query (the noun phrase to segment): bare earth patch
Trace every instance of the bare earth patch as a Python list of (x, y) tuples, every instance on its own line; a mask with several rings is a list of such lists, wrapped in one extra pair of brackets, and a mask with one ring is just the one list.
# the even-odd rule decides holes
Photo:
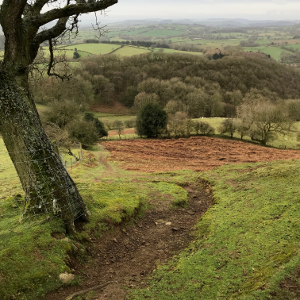
[(172, 171), (185, 169), (189, 169), (199, 171), (205, 171), (226, 164), (231, 164), (280, 160), (289, 159), (300, 159), (300, 151), (296, 150), (285, 150), (269, 148), (238, 141), (206, 137), (193, 137), (189, 138), (158, 140), (154, 139), (150, 140), (125, 140), (101, 143), (110, 151), (111, 155), (109, 159), (112, 161), (118, 161), (123, 169), (145, 172), (151, 172)]

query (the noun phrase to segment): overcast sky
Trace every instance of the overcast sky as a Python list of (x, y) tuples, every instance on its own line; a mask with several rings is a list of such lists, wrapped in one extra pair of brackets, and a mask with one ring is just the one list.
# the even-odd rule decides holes
[(100, 19), (104, 22), (108, 22), (116, 20), (143, 19), (150, 18), (173, 19), (196, 19), (219, 18), (242, 18), (256, 20), (300, 20), (300, 0), (119, 0), (119, 3), (111, 7), (107, 11), (107, 16)]

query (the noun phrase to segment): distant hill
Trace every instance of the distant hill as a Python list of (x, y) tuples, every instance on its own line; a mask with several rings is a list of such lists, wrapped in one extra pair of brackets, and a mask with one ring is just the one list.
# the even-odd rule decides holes
[(251, 20), (243, 19), (235, 18), (237, 19), (216, 18), (211, 18), (209, 19), (198, 22), (196, 22), (205, 25), (223, 27), (264, 27), (273, 26), (277, 27), (282, 26), (290, 26), (298, 24), (300, 21), (298, 20), (291, 20), (293, 21), (285, 20)]
[(225, 27), (231, 27), (235, 28), (242, 27), (259, 27), (276, 26), (274, 27), (281, 26), (292, 26), (298, 24), (300, 21), (298, 20), (252, 20), (237, 18), (233, 19), (225, 18), (211, 18), (207, 19), (201, 19), (203, 20), (195, 19), (155, 19), (133, 20), (128, 20), (116, 23), (113, 23), (109, 26), (131, 26), (146, 25), (169, 24), (188, 24), (186, 25), (194, 24), (198, 24), (210, 26)]

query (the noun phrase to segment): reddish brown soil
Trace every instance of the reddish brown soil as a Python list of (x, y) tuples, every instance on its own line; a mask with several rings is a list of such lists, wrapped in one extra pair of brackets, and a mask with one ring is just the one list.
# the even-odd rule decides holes
[(185, 186), (190, 196), (190, 201), (188, 207), (184, 208), (171, 208), (170, 204), (172, 199), (166, 195), (166, 201), (158, 201), (153, 194), (151, 198), (150, 203), (153, 207), (131, 225), (130, 224), (114, 227), (113, 231), (106, 231), (100, 239), (91, 236), (90, 241), (86, 245), (90, 259), (90, 263), (81, 263), (70, 255), (69, 266), (74, 270), (74, 274), (82, 276), (81, 285), (70, 287), (63, 287), (47, 295), (43, 300), (64, 300), (70, 295), (78, 291), (87, 289), (100, 284), (111, 281), (117, 281), (117, 283), (111, 284), (103, 288), (96, 291), (97, 295), (92, 299), (97, 300), (122, 300), (126, 298), (128, 289), (145, 285), (145, 277), (155, 269), (158, 263), (162, 263), (168, 260), (173, 255), (187, 246), (193, 237), (193, 227), (202, 214), (203, 215), (208, 208), (213, 202), (208, 185), (200, 181), (198, 186), (190, 185)]
[(101, 143), (111, 152), (110, 160), (120, 162), (122, 168), (129, 170), (135, 170), (145, 172), (169, 171), (176, 170), (189, 169), (199, 171), (204, 171), (226, 164), (231, 164), (292, 159), (300, 159), (300, 151), (296, 150), (284, 150), (265, 147), (239, 141), (221, 139), (206, 137), (193, 137), (189, 138), (158, 140), (154, 139), (150, 140), (129, 140), (105, 142)]

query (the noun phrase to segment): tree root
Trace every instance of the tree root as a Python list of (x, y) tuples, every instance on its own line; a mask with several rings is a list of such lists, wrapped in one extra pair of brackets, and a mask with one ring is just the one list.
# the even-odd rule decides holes
[(116, 281), (109, 281), (111, 282), (107, 282), (103, 284), (92, 287), (81, 291), (79, 291), (67, 297), (66, 300), (72, 300), (74, 297), (82, 295), (94, 290), (96, 290), (104, 287), (110, 284), (117, 283), (119, 282)]

